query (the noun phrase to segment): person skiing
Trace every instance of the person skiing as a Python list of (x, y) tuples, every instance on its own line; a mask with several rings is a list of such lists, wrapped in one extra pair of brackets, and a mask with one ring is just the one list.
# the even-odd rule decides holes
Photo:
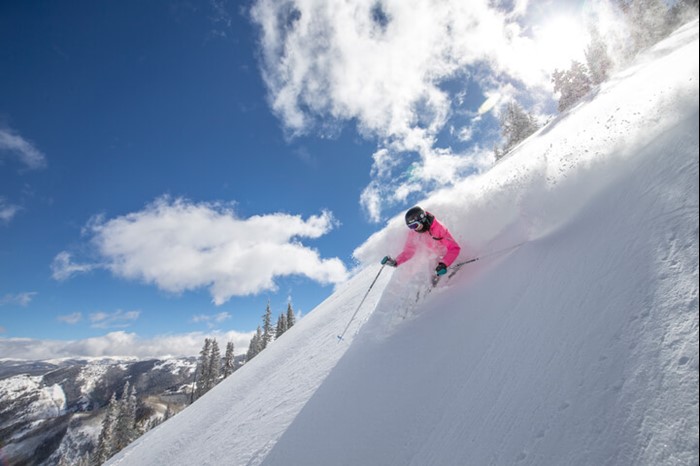
[(425, 211), (418, 205), (408, 210), (405, 215), (406, 226), (417, 234), (409, 233), (402, 251), (395, 259), (390, 256), (386, 256), (382, 259), (381, 264), (397, 267), (412, 258), (419, 246), (424, 245), (438, 254), (441, 258), (435, 269), (436, 278), (447, 273), (447, 268), (455, 261), (459, 254), (461, 249), (446, 227), (436, 219), (434, 215)]

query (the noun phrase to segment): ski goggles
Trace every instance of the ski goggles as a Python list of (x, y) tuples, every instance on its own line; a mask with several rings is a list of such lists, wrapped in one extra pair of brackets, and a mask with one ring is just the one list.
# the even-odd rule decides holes
[(408, 228), (412, 230), (416, 230), (422, 223), (420, 220), (416, 220), (407, 224)]

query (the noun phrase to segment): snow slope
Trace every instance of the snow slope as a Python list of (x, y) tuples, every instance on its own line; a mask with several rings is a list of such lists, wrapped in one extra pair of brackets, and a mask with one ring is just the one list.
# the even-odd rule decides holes
[[(698, 24), (696, 20), (640, 57), (635, 65), (615, 75), (588, 99), (540, 131), (489, 172), (425, 200), (424, 206), (439, 216), (464, 246), (462, 258), (487, 255), (526, 240), (524, 245), (470, 264), (450, 281), (414, 302), (429, 267), (426, 258), (418, 258), (397, 269), (384, 269), (342, 342), (336, 340), (380, 269), (376, 264), (365, 268), (260, 355), (189, 408), (152, 431), (112, 459), (111, 465), (422, 465), (698, 465)], [(355, 255), (370, 264), (399, 247), (406, 229), (397, 218), (358, 249)]]

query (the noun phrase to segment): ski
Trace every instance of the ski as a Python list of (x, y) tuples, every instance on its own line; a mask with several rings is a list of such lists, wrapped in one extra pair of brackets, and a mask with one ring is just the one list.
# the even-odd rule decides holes
[(437, 287), (444, 276), (448, 281), (460, 271), (463, 266), (473, 263), (481, 259), (499, 254), (502, 254), (518, 247), (526, 242), (522, 242), (512, 246), (485, 254), (479, 257), (475, 257), (459, 262), (453, 264), (447, 268), (447, 273), (442, 275), (435, 275), (430, 279), (430, 284), (421, 296), (421, 290), (417, 290), (415, 301), (416, 305), (420, 301), (426, 299), (433, 289)]
[(465, 265), (476, 261), (480, 259), (477, 258), (468, 260), (453, 265), (448, 268), (448, 273), (444, 275), (436, 275), (432, 277), (431, 282), (432, 287), (428, 290), (428, 294), (430, 291), (430, 289), (435, 288), (441, 281), (444, 276), (448, 281)]

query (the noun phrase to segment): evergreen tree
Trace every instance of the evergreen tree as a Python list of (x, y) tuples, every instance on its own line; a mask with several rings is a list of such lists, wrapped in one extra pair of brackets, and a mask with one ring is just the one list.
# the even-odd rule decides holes
[(98, 439), (98, 443), (95, 451), (91, 458), (91, 462), (93, 466), (99, 466), (106, 462), (114, 453), (114, 431), (118, 408), (118, 403), (116, 399), (116, 395), (113, 393), (109, 403), (105, 417), (102, 423), (102, 427)]
[(606, 43), (603, 41), (597, 28), (593, 27), (591, 30), (591, 42), (585, 50), (585, 54), (587, 65), (592, 83), (596, 85), (601, 83), (607, 79), (613, 64), (608, 52)]
[(132, 384), (128, 399), (126, 406), (127, 408), (126, 420), (130, 436), (127, 445), (133, 441), (141, 435), (139, 427), (137, 423), (137, 415), (139, 407), (139, 400), (136, 394), (136, 386)]
[(263, 347), (263, 334), (262, 330), (260, 326), (258, 326), (256, 330), (256, 334), (254, 336), (255, 342), (254, 355), (256, 355), (260, 353), (264, 348)]
[(626, 14), (627, 20), (629, 25), (633, 43), (633, 51), (636, 52), (646, 48), (656, 43), (664, 37), (671, 31), (668, 23), (669, 17), (669, 10), (662, 0), (620, 0), (627, 5), (622, 9)]
[(558, 106), (559, 111), (564, 111), (571, 107), (590, 91), (591, 87), (591, 81), (587, 73), (586, 66), (576, 61), (572, 61), (571, 68), (565, 71), (555, 70), (552, 77), (552, 81), (554, 85), (554, 91), (560, 93), (560, 98)]
[(286, 316), (283, 312), (278, 318), (276, 328), (276, 333), (275, 337), (276, 339), (280, 337), (287, 329), (287, 323)]
[(678, 0), (670, 9), (667, 16), (668, 18), (669, 29), (672, 30), (693, 19), (698, 17), (698, 0)]
[(500, 118), (501, 132), (505, 142), (502, 149), (495, 148), (496, 158), (499, 159), (515, 146), (524, 140), (540, 128), (534, 116), (524, 110), (518, 103), (513, 101), (507, 104)]
[(208, 391), (207, 385), (210, 378), (211, 344), (211, 340), (206, 337), (204, 345), (200, 353), (196, 374), (196, 386), (194, 394), (194, 399), (198, 399)]
[(265, 349), (273, 338), (273, 333), (271, 319), (272, 321), (271, 314), (270, 304), (268, 300), (265, 314), (263, 316), (263, 331), (261, 343), (261, 349)]
[(225, 379), (226, 378), (233, 373), (234, 369), (235, 360), (234, 359), (234, 345), (232, 341), (227, 343), (224, 361), (223, 374)]
[(256, 332), (250, 341), (248, 350), (246, 354), (246, 361), (249, 361), (262, 351), (262, 331), (259, 325)]
[(295, 315), (291, 305), (291, 303), (288, 303), (287, 315), (286, 319), (287, 329), (291, 328), (295, 323), (296, 321)]
[(134, 387), (130, 387), (128, 380), (126, 383), (119, 403), (114, 432), (114, 449), (115, 453), (123, 449), (136, 438), (136, 412), (137, 404)]
[(212, 388), (218, 384), (219, 380), (221, 364), (221, 357), (219, 348), (218, 343), (214, 338), (211, 344), (211, 354), (209, 366), (210, 370), (209, 373), (209, 377), (207, 387), (208, 390)]

